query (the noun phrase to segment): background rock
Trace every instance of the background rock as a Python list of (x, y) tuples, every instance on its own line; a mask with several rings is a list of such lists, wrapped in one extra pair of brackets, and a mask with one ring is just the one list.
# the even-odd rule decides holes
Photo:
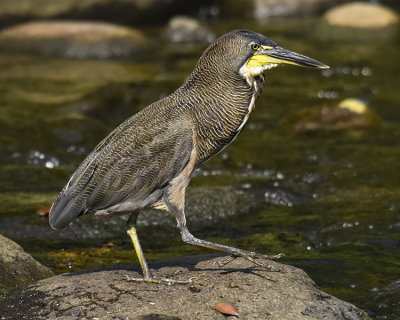
[(233, 0), (235, 1), (227, 0), (217, 0), (218, 5), (222, 16), (231, 17), (233, 16), (254, 18), (260, 22), (270, 20), (268, 19), (279, 17), (296, 17), (313, 16), (321, 13), (334, 5), (348, 1), (349, 0)]
[(386, 40), (395, 38), (398, 33), (399, 16), (391, 9), (379, 4), (355, 1), (332, 8), (325, 13), (321, 22), (316, 31), (318, 38), (326, 40), (333, 39), (343, 39), (352, 41), (357, 40), (364, 40), (368, 41), (375, 40)]
[(301, 16), (307, 16), (314, 15), (320, 12), (329, 5), (332, 1), (322, 0), (257, 0), (253, 0), (253, 16), (258, 20), (263, 20), (274, 17)]
[(76, 0), (65, 0), (61, 1), (45, 0), (2, 0), (0, 3), (0, 26), (4, 26), (26, 21), (37, 19), (45, 19), (49, 20), (58, 19), (100, 20), (131, 25), (158, 25), (164, 23), (167, 19), (176, 14), (192, 12), (196, 10), (201, 2), (197, 0), (191, 2), (190, 7), (185, 0)]
[(42, 265), (22, 249), (19, 245), (0, 234), (0, 293), (24, 286), (44, 278), (52, 276), (54, 272)]
[(211, 0), (205, 1), (197, 0), (191, 1), (189, 6), (184, 0), (93, 0), (66, 0), (62, 1), (44, 0), (1, 0), (0, 5), (0, 27), (33, 20), (73, 19), (84, 20), (100, 20), (129, 25), (162, 25), (172, 17), (179, 14), (197, 16), (203, 19), (214, 19), (221, 15), (229, 18), (236, 17), (242, 17), (255, 18), (261, 21), (272, 17), (305, 16), (318, 14), (335, 5), (349, 0)]
[(328, 24), (333, 26), (366, 29), (375, 29), (384, 28), (392, 24), (398, 23), (399, 19), (397, 15), (393, 10), (378, 4), (356, 1), (357, 2), (352, 2), (330, 9), (324, 16)]
[(274, 272), (257, 267), (243, 259), (237, 259), (223, 268), (215, 266), (221, 259), (214, 256), (196, 256), (155, 262), (150, 265), (156, 276), (166, 276), (182, 280), (195, 277), (192, 283), (187, 285), (178, 285), (152, 284), (126, 281), (125, 275), (138, 277), (138, 265), (85, 271), (60, 275), (40, 281), (21, 291), (12, 294), (1, 301), (2, 319), (94, 319), (129, 319), (133, 320), (154, 319), (226, 319), (224, 315), (214, 310), (215, 303), (224, 301), (232, 303), (238, 309), (239, 319), (264, 319), (299, 320), (303, 319), (350, 320), (366, 319), (362, 311), (352, 305), (320, 291), (312, 280), (301, 270), (294, 267), (271, 262)]
[(169, 21), (165, 34), (167, 39), (172, 42), (177, 43), (200, 42), (211, 42), (215, 39), (215, 35), (209, 29), (202, 25), (199, 20), (190, 17), (184, 16), (176, 16)]
[(304, 109), (282, 120), (282, 124), (297, 131), (331, 130), (349, 130), (359, 128), (376, 128), (382, 125), (382, 120), (374, 110), (368, 107), (367, 103), (355, 98), (348, 98), (343, 100), (336, 105), (332, 106), (325, 106), (309, 109)]
[(105, 59), (106, 58), (125, 57), (137, 52), (144, 46), (145, 38), (140, 31), (130, 28), (106, 23), (67, 21), (53, 21), (49, 22), (32, 22), (20, 25), (3, 30), (0, 34), (0, 50), (7, 52), (38, 54), (68, 58), (78, 58), (82, 59), (91, 58)]

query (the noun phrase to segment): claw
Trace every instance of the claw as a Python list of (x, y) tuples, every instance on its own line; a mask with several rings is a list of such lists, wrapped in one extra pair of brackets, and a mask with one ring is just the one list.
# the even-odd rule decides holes
[(125, 276), (127, 281), (132, 281), (143, 282), (160, 284), (164, 283), (168, 285), (177, 284), (188, 284), (192, 283), (193, 279), (195, 279), (195, 277), (192, 277), (187, 280), (182, 280), (172, 279), (164, 277), (158, 277), (144, 278), (140, 278), (130, 277), (127, 275), (123, 275)]
[(215, 265), (216, 263), (219, 267), (223, 267), (225, 266), (237, 258), (237, 256), (232, 255), (230, 256), (226, 259), (221, 261), (215, 262)]
[(286, 256), (282, 253), (278, 253), (280, 254), (272, 255), (268, 255), (256, 254), (255, 253), (254, 258), (260, 259), (271, 260), (279, 259), (284, 256)]
[(234, 260), (239, 257), (241, 257), (251, 262), (260, 267), (265, 268), (269, 270), (275, 270), (275, 269), (272, 265), (266, 264), (265, 264), (257, 260), (258, 259), (271, 260), (278, 259), (284, 256), (284, 254), (280, 253), (276, 255), (271, 255), (273, 256), (258, 254), (256, 253), (252, 255), (247, 255), (233, 254), (226, 259), (215, 263), (216, 265), (217, 263), (219, 267), (223, 267), (225, 266)]

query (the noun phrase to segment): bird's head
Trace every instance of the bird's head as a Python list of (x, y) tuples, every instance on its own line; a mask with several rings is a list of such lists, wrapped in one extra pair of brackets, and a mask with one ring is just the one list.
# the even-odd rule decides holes
[(220, 74), (224, 72), (224, 76), (234, 73), (238, 73), (246, 79), (250, 83), (252, 79), (260, 75), (266, 70), (277, 66), (280, 64), (287, 64), (322, 69), (330, 68), (328, 66), (311, 58), (295, 52), (287, 50), (279, 46), (273, 41), (261, 34), (247, 30), (236, 30), (226, 34), (213, 42), (203, 55), (199, 62), (205, 62), (200, 64), (205, 69), (216, 68)]

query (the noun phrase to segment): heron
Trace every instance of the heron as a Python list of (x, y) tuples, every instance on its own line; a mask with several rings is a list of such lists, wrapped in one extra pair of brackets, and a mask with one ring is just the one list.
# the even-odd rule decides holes
[(73, 174), (52, 205), (49, 215), (50, 226), (56, 229), (62, 229), (68, 226), (72, 220), (82, 215), (91, 214), (110, 217), (117, 214), (130, 214), (127, 232), (131, 239), (143, 273), (143, 278), (131, 278), (135, 280), (150, 282), (186, 283), (185, 281), (154, 276), (149, 268), (139, 241), (136, 226), (137, 217), (142, 209), (153, 208), (165, 210), (171, 213), (176, 219), (182, 240), (186, 243), (221, 251), (230, 255), (229, 261), (241, 256), (257, 265), (265, 265), (262, 261), (280, 258), (282, 254), (266, 255), (196, 238), (188, 229), (184, 212), (185, 202), (185, 192), (196, 169), (227, 146), (241, 133), (254, 110), (265, 80), (264, 72), (281, 64), (288, 64), (321, 69), (330, 68), (326, 65), (305, 55), (284, 49), (264, 35), (248, 30), (234, 30), (217, 39), (204, 51), (186, 82), (174, 92), (136, 113), (116, 128), (90, 152)]

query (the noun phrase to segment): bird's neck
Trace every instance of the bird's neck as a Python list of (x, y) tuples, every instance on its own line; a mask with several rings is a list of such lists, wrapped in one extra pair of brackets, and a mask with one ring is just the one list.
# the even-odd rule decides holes
[(195, 123), (195, 128), (198, 145), (198, 163), (202, 163), (216, 153), (220, 151), (236, 138), (243, 129), (255, 107), (255, 104), (261, 92), (264, 81), (263, 75), (246, 79), (244, 79), (239, 73), (233, 77), (219, 77), (208, 82), (203, 80), (198, 83), (192, 79), (187, 85), (190, 93), (191, 115)]

